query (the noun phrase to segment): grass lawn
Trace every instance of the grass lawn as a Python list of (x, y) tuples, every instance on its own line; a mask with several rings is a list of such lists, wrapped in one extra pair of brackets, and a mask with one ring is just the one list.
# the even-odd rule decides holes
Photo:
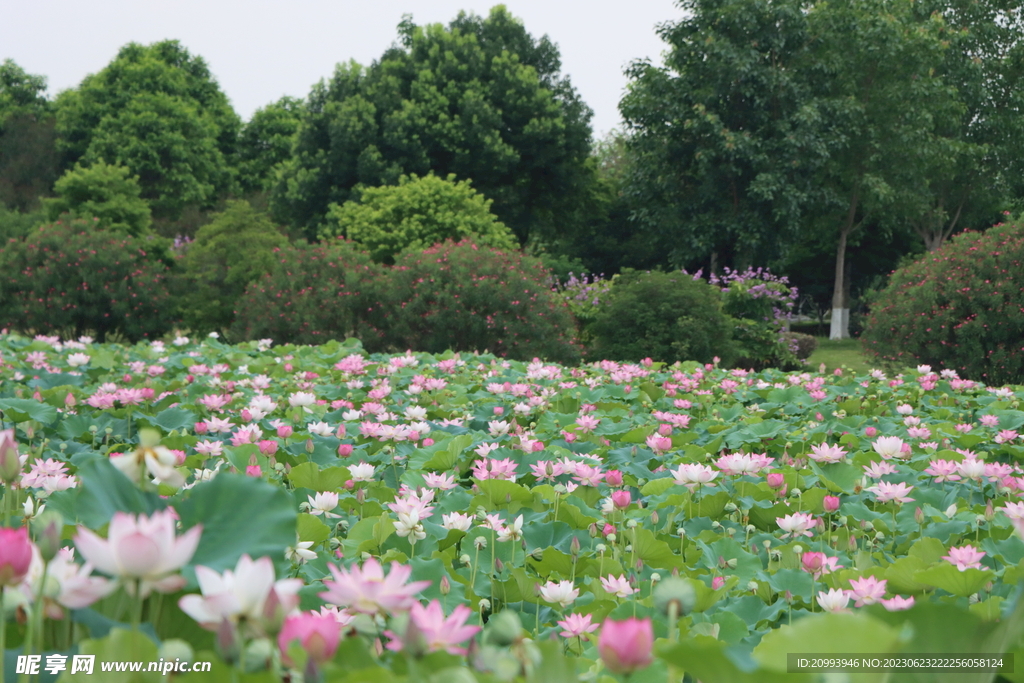
[(811, 355), (808, 362), (811, 368), (817, 369), (820, 364), (825, 363), (828, 372), (845, 365), (858, 374), (867, 373), (872, 367), (861, 353), (860, 341), (856, 339), (830, 340), (826, 337), (817, 337), (818, 345), (816, 349)]

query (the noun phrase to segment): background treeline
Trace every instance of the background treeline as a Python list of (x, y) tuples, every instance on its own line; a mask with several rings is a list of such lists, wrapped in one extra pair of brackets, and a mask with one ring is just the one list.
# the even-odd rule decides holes
[(282, 97), (242, 122), (203, 61), (176, 41), (124, 46), (106, 68), (85, 78), (78, 87), (49, 96), (44, 76), (29, 74), (9, 59), (0, 66), (0, 233), (6, 259), (22, 253), (40, 226), (61, 222), (148, 244), (146, 261), (161, 264), (199, 296), (183, 299), (172, 317), (197, 330), (233, 328), (236, 303), (250, 284), (272, 272), (272, 252), (300, 242), (328, 245), (343, 236), (387, 269), (439, 241), (463, 239), (540, 259), (563, 282), (571, 272), (614, 274), (627, 269), (721, 272), (764, 266), (787, 276), (802, 294), (796, 307), (806, 314), (853, 308), (852, 327), (860, 326), (858, 307), (895, 267), (965, 229), (983, 230), (1020, 207), (1024, 130), (1021, 79), (1024, 72), (1020, 4), (1006, 0), (836, 0), (683, 0), (678, 18), (656, 29), (667, 44), (664, 65), (638, 61), (629, 68), (630, 86), (621, 103), (624, 128), (595, 141), (588, 108), (561, 70), (558, 49), (549, 37), (536, 38), (500, 5), (485, 17), (462, 13), (447, 25), (420, 26), (403, 19), (394, 45), (372, 64), (342, 63), (303, 100)]

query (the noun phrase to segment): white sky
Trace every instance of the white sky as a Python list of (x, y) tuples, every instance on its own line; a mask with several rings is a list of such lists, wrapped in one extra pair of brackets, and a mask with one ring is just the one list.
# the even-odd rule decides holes
[[(101, 70), (124, 44), (132, 41), (146, 44), (165, 39), (179, 39), (191, 53), (201, 55), (240, 115), (246, 120), (256, 109), (285, 95), (305, 98), (314, 83), (331, 75), (335, 64), (353, 59), (366, 64), (379, 57), (396, 38), (396, 27), (404, 13), (411, 13), (416, 24), (448, 23), (461, 9), (485, 15), (497, 0), (295, 0), (291, 2), (264, 0), (74, 0), (0, 0), (0, 59), (11, 58), (29, 73), (47, 76), (51, 95), (78, 84), (85, 75)], [(594, 112), (593, 127), (598, 138), (620, 122), (617, 105), (626, 84), (623, 68), (633, 59), (647, 57), (659, 63), (664, 45), (653, 31), (656, 23), (680, 18), (682, 12), (669, 0), (508, 0), (505, 4), (535, 38), (545, 34), (561, 48), (562, 69)]]

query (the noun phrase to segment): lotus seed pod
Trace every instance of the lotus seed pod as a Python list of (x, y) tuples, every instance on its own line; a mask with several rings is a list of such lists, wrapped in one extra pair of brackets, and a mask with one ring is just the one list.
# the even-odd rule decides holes
[(670, 605), (676, 604), (676, 614), (681, 617), (689, 613), (695, 607), (697, 598), (695, 589), (687, 580), (676, 577), (670, 577), (658, 583), (654, 590), (654, 603), (657, 610), (664, 614), (669, 614)]

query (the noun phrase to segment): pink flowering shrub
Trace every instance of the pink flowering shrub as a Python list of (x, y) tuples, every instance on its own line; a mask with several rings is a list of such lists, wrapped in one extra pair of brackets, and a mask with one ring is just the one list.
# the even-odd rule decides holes
[(175, 324), (175, 305), (169, 285), (170, 270), (160, 257), (164, 250), (159, 237), (132, 237), (95, 228), (92, 221), (72, 220), (42, 226), (22, 240), (11, 239), (0, 252), (0, 327), (40, 333), (62, 331), (80, 335), (93, 332), (100, 340), (115, 331), (132, 341), (162, 335)]
[(466, 240), (456, 243), (448, 241), (419, 252), (408, 252), (400, 256), (384, 277), (376, 281), (375, 300), (379, 302), (367, 315), (374, 330), (363, 337), (364, 346), (371, 351), (412, 349), (433, 353), (451, 349), (457, 351), (489, 351), (501, 357), (527, 360), (538, 357), (560, 362), (573, 362), (579, 358), (579, 350), (573, 342), (573, 319), (567, 307), (547, 286), (548, 276), (540, 261), (517, 252), (480, 247)]
[(248, 286), (236, 305), (232, 336), (242, 339), (271, 338), (280, 343), (316, 344), (360, 335), (367, 308), (373, 308), (364, 294), (364, 285), (379, 273), (366, 252), (358, 251), (350, 243), (340, 240), (312, 246), (302, 242), (274, 250), (273, 271)]
[(997, 225), (985, 233), (967, 232), (957, 236), (938, 250), (895, 272), (872, 306), (862, 338), (865, 353), (895, 366), (932, 365), (958, 371), (962, 377), (995, 384), (1024, 381), (1024, 227), (1018, 224)]

